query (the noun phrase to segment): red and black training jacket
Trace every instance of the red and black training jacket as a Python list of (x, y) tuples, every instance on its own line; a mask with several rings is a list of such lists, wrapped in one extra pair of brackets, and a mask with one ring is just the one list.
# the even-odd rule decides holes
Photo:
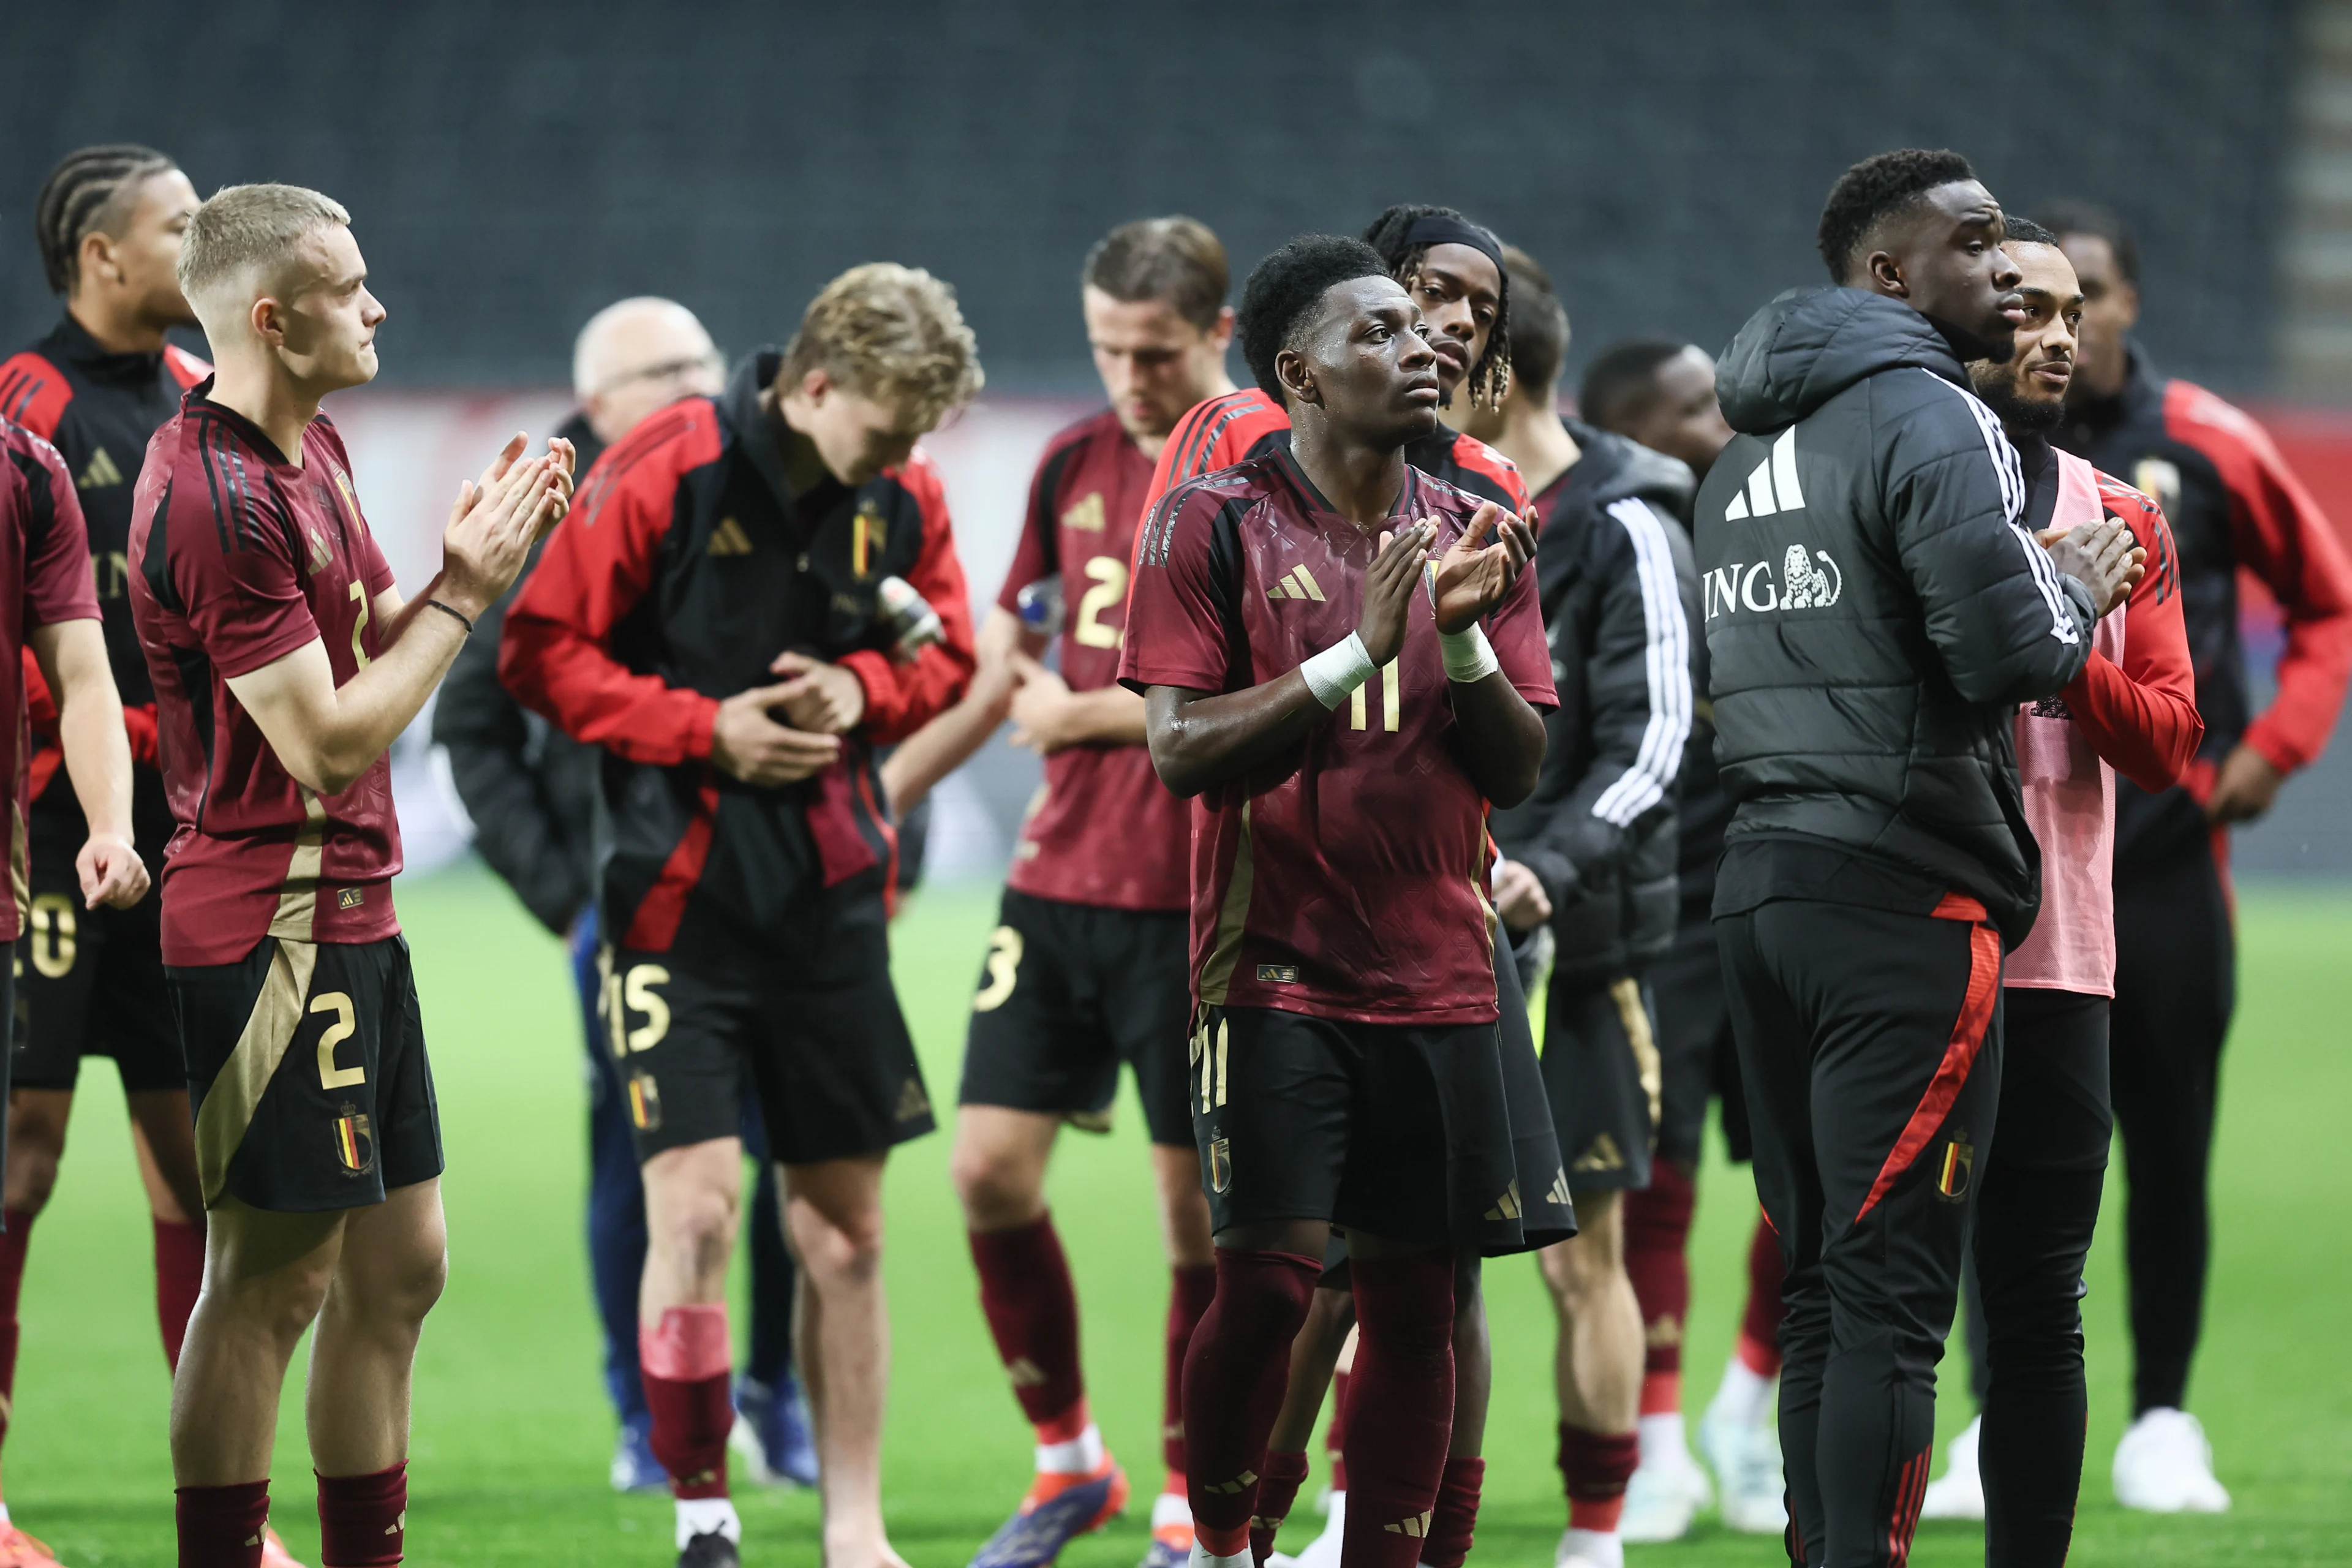
[[(128, 542), (134, 490), (149, 440), (179, 410), (182, 394), (212, 374), (209, 364), (173, 345), (155, 353), (108, 351), (68, 314), (46, 337), (0, 363), (0, 416), (46, 438), (63, 457), (84, 512), (110, 663), (121, 700), (134, 759), (133, 827), (135, 840), (153, 869), (174, 829), (158, 771), (153, 691), (131, 618), (129, 593)], [(47, 788), (63, 757), (55, 735), (57, 706), (29, 652), (22, 660), (34, 747), (30, 761), (28, 820), (35, 855), (73, 857), (88, 835), (79, 802), (70, 787)]]
[[(2202, 809), (2221, 759), (2242, 742), (2286, 773), (2306, 765), (2325, 748), (2352, 678), (2352, 563), (2315, 501), (2286, 466), (2268, 435), (2248, 416), (2200, 385), (2158, 374), (2135, 344), (2127, 381), (2119, 395), (2071, 410), (2056, 442), (2158, 500), (2178, 549), (2181, 603), (2205, 736), (2181, 785), (2152, 795), (2119, 780), (2116, 849), (2117, 867), (2209, 842)], [(2264, 584), (2283, 611), (2286, 640), (2275, 671), (2277, 694), (2266, 710), (2254, 713), (2241, 637), (2237, 572), (2242, 565)]]
[[(774, 421), (758, 403), (780, 360), (770, 349), (740, 366), (721, 397), (690, 397), (650, 416), (600, 458), (506, 617), (499, 674), (517, 698), (579, 740), (603, 748), (602, 793), (612, 843), (601, 883), (603, 929), (618, 947), (654, 952), (702, 945), (700, 933), (739, 941), (780, 935), (794, 905), (814, 890), (865, 879), (879, 899), (890, 884), (896, 842), (875, 783), (871, 745), (899, 741), (961, 698), (975, 664), (969, 602), (939, 475), (924, 454), (854, 489), (829, 479), (795, 498), (787, 486)], [(775, 788), (754, 787), (725, 774), (710, 762), (711, 732), (720, 699), (782, 679), (769, 666), (787, 649), (838, 663), (859, 676), (867, 707), (839, 763), (811, 779)], [(891, 575), (905, 579), (938, 611), (945, 637), (908, 663), (896, 659), (877, 605), (878, 586)]]

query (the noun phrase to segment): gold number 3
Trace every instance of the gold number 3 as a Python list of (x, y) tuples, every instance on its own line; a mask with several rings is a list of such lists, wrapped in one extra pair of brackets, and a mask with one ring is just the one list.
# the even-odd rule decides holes
[(1003, 1005), (1012, 994), (1017, 982), (1017, 970), (1024, 951), (1024, 939), (1019, 931), (1009, 926), (999, 926), (992, 935), (990, 951), (985, 963), (987, 981), (973, 1000), (974, 1012), (989, 1012)]
[(1098, 617), (1105, 612), (1124, 605), (1129, 575), (1126, 563), (1113, 555), (1097, 555), (1086, 562), (1085, 574), (1096, 583), (1081, 598), (1078, 616), (1071, 635), (1079, 645), (1100, 648), (1120, 647), (1124, 633), (1119, 628), (1106, 625)]
[(311, 1014), (333, 1013), (337, 1018), (323, 1031), (316, 1048), (321, 1088), (331, 1090), (365, 1082), (366, 1074), (363, 1065), (339, 1069), (333, 1058), (337, 1047), (356, 1031), (355, 1009), (349, 994), (339, 992), (315, 996), (308, 1010)]

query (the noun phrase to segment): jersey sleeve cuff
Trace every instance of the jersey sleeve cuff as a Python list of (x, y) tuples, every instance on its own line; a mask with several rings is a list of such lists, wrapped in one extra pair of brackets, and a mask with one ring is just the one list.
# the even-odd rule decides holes
[(901, 693), (889, 659), (877, 651), (860, 649), (843, 655), (836, 662), (857, 678), (865, 697), (865, 710), (857, 727), (863, 730), (887, 723), (895, 717), (901, 704)]
[(2256, 719), (2241, 737), (2242, 743), (2255, 751), (2283, 774), (2292, 774), (2305, 765), (2310, 759), (2298, 749), (2289, 746), (2268, 721), (2269, 715), (2265, 714)]
[(698, 693), (689, 693), (694, 701), (684, 737), (686, 755), (691, 759), (707, 759), (712, 754), (716, 716), (720, 706), (719, 700)]

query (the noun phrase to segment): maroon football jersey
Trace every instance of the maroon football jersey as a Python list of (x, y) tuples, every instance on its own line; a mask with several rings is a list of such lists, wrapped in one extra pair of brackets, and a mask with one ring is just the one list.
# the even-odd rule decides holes
[(268, 935), (307, 942), (368, 942), (398, 932), (388, 880), (402, 868), (388, 759), (382, 755), (344, 792), (321, 798), (289, 774), (226, 682), (320, 639), (340, 687), (382, 651), (373, 603), (394, 580), (359, 510), (341, 439), (323, 415), (305, 428), (297, 466), (244, 416), (209, 401), (207, 378), (151, 439), (135, 495), (130, 543), (132, 613), (157, 695), (160, 758), (176, 826), (163, 871), (163, 954), (167, 964), (208, 966), (238, 961)]
[[(1192, 859), (1191, 955), (1196, 1000), (1373, 1023), (1476, 1024), (1497, 1017), (1490, 910), (1485, 895), (1486, 804), (1465, 766), (1429, 596), (1414, 592), (1402, 649), (1287, 755), (1196, 798)], [(1285, 449), (1181, 486), (1155, 506), (1140, 537), (1121, 679), (1136, 689), (1161, 684), (1211, 692), (1239, 690), (1271, 679), (1347, 637), (1360, 622), (1363, 577), (1377, 553), (1377, 535), (1332, 512)], [(1523, 572), (1485, 626), (1504, 674), (1532, 705), (1557, 706), (1532, 569)], [(1458, 540), (1481, 501), (1408, 466), (1391, 526), (1425, 518), (1438, 521), (1437, 552)]]
[[(83, 513), (66, 464), (54, 446), (21, 426), (0, 418), (0, 668), (11, 675), (23, 667), (26, 633), (42, 625), (100, 616)], [(0, 942), (14, 941), (24, 930), (28, 837), (26, 811), (29, 742), (25, 684), (21, 679), (0, 679), (0, 818), (6, 826), (15, 893), (0, 903)]]
[[(1118, 679), (1135, 534), (1145, 505), (1153, 468), (1109, 410), (1065, 429), (1049, 443), (1034, 479), (1024, 531), (997, 603), (1013, 612), (1022, 588), (1059, 573), (1066, 619), (1060, 638), (1060, 672), (1074, 692), (1112, 686)], [(1045, 784), (1022, 826), (1007, 885), (1024, 894), (1074, 903), (1133, 910), (1176, 910), (1188, 904), (1188, 806), (1161, 785), (1144, 745), (1088, 745), (1066, 746), (1045, 759)]]

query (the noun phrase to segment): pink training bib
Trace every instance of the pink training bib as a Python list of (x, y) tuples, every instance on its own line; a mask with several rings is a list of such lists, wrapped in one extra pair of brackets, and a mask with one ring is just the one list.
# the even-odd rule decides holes
[[(2116, 958), (2112, 884), (2116, 797), (2115, 775), (2074, 722), (2063, 695), (2021, 706), (2015, 721), (2015, 741), (2026, 817), (2042, 850), (2042, 900), (2039, 917), (2028, 940), (2008, 957), (2003, 984), (2113, 997)], [(2069, 531), (2103, 516), (2094, 468), (2078, 457), (2057, 451), (2059, 489), (2051, 526)], [(2120, 667), (2124, 658), (2125, 614), (2121, 605), (2097, 623), (2093, 648)]]

